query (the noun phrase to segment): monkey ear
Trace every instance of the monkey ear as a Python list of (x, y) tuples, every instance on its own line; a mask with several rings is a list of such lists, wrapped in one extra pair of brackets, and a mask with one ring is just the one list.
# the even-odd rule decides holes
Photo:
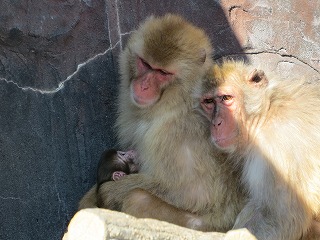
[(268, 85), (268, 80), (264, 72), (265, 71), (254, 69), (249, 75), (248, 79), (248, 83), (255, 86), (256, 87), (264, 87)]

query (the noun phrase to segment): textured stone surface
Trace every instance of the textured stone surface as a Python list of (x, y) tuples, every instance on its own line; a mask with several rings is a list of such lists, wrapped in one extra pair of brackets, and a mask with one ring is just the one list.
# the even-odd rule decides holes
[(114, 102), (117, 92), (118, 77), (117, 56), (125, 44), (129, 34), (148, 15), (169, 12), (179, 13), (207, 31), (215, 47), (214, 58), (218, 59), (228, 55), (249, 61), (287, 77), (295, 75), (308, 74), (311, 79), (320, 79), (320, 2), (316, 0), (220, 0), (143, 1), (123, 0), (47, 0), (41, 1), (13, 0), (1, 0), (0, 5), (0, 127), (0, 239), (60, 239), (76, 209), (78, 200), (90, 187), (94, 181), (97, 162), (103, 149), (116, 145), (113, 128), (115, 107)]
[(68, 222), (73, 215), (80, 197), (93, 183), (97, 161), (102, 150), (115, 142), (111, 126), (114, 120), (113, 102), (116, 96), (117, 82), (117, 72), (108, 34), (107, 21), (104, 1), (0, 1), (0, 103), (0, 172), (0, 239), (60, 239)]
[(65, 234), (62, 240), (102, 240), (109, 239), (152, 240), (159, 240), (163, 239), (170, 240), (257, 240), (246, 229), (242, 229), (230, 231), (225, 234), (221, 233), (206, 233), (185, 228), (152, 219), (137, 219), (126, 214), (102, 209), (85, 209), (77, 213), (71, 221)]
[(275, 72), (283, 77), (294, 77), (298, 75), (304, 74), (309, 76), (313, 79), (320, 79), (320, 1), (316, 0), (286, 0), (282, 1), (272, 0), (261, 0), (257, 1), (253, 0), (222, 0), (221, 3), (224, 7), (232, 28), (242, 48), (251, 62), (263, 68)]

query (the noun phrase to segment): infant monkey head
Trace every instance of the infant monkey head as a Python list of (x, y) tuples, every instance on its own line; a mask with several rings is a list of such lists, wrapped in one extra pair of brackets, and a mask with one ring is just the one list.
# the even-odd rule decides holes
[(137, 156), (136, 152), (133, 150), (125, 151), (118, 151), (114, 149), (108, 149), (102, 153), (98, 166), (97, 177), (97, 182), (98, 186), (105, 182), (110, 181), (114, 181), (118, 180), (124, 176), (133, 173), (137, 173), (139, 169), (139, 165), (138, 165), (136, 160)]

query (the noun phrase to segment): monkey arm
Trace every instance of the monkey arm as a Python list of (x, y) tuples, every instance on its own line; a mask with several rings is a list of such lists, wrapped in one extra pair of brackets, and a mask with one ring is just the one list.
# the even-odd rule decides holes
[(148, 190), (153, 188), (150, 185), (148, 188), (148, 183), (147, 178), (145, 178), (143, 174), (131, 174), (126, 176), (116, 181), (112, 181), (106, 182), (100, 186), (99, 190), (97, 194), (97, 206), (103, 208), (108, 208), (106, 209), (121, 211), (124, 199), (126, 198), (129, 192), (133, 189), (140, 188)]
[(139, 188), (144, 189), (153, 193), (155, 193), (155, 190), (159, 184), (155, 184), (155, 183), (151, 181), (142, 174), (131, 174), (126, 176), (116, 181), (108, 181), (100, 185), (99, 189), (97, 191), (97, 185), (94, 185), (82, 198), (79, 203), (79, 209), (90, 208), (98, 207), (105, 208), (112, 210), (116, 210), (120, 211), (123, 203), (124, 199), (131, 190)]
[(96, 189), (97, 185), (94, 185), (82, 198), (79, 203), (78, 211), (79, 210), (87, 208), (93, 208), (97, 207), (97, 193)]
[(108, 181), (103, 183), (99, 186), (99, 190), (96, 183), (82, 198), (79, 203), (79, 210), (86, 208), (96, 208), (94, 207), (106, 208), (112, 210), (116, 210), (120, 211), (121, 209), (123, 199), (131, 189), (137, 188), (139, 186), (143, 186), (141, 181), (142, 177), (140, 176), (134, 176), (138, 174), (134, 174), (130, 175), (127, 175), (120, 179), (116, 181)]
[(79, 203), (79, 209), (98, 207), (119, 211), (132, 215), (139, 218), (152, 218), (168, 222), (185, 227), (204, 231), (208, 228), (204, 223), (202, 217), (184, 210), (178, 208), (166, 202), (161, 199), (161, 193), (166, 191), (162, 190), (159, 184), (154, 182), (142, 174), (130, 174), (116, 181), (111, 181), (103, 183), (100, 187), (98, 193), (96, 190), (96, 185), (88, 191)]

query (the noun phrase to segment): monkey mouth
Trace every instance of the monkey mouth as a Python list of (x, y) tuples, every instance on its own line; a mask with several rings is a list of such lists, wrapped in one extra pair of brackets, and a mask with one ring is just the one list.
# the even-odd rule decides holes
[(225, 150), (229, 148), (234, 146), (235, 142), (236, 135), (231, 136), (226, 138), (216, 138), (212, 136), (211, 139), (214, 144), (219, 148), (223, 150)]
[(130, 96), (133, 103), (135, 105), (140, 108), (146, 108), (153, 105), (158, 102), (158, 101), (160, 97), (150, 98), (146, 98), (139, 96), (141, 97), (136, 96), (133, 92), (133, 90), (131, 90)]
[(221, 138), (215, 139), (217, 138), (212, 138), (212, 140), (216, 145), (220, 146), (224, 146), (225, 144), (229, 139), (230, 138)]

